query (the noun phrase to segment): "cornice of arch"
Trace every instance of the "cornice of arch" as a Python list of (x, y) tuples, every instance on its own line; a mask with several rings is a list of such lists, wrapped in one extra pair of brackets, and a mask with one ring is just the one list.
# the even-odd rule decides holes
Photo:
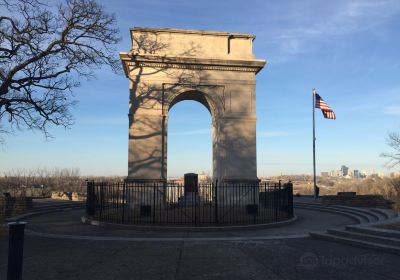
[(242, 60), (210, 58), (180, 57), (161, 56), (151, 55), (135, 55), (128, 53), (120, 53), (120, 57), (123, 63), (125, 73), (128, 77), (129, 70), (127, 69), (132, 68), (145, 67), (161, 69), (170, 69), (168, 68), (177, 69), (204, 70), (230, 71), (249, 72), (258, 73), (265, 65), (267, 61), (258, 59), (250, 60)]

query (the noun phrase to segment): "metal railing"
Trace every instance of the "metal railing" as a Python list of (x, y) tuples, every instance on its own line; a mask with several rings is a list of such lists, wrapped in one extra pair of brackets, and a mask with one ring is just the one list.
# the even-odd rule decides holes
[(293, 217), (293, 188), (290, 182), (286, 184), (276, 183), (261, 183), (252, 185), (218, 184), (200, 184), (196, 187), (186, 188), (182, 185), (169, 183), (158, 184), (87, 182), (87, 196), (86, 209), (87, 215), (96, 220), (107, 222), (123, 224), (152, 225), (176, 225), (199, 226), (232, 225), (238, 225), (268, 223), (286, 220)]

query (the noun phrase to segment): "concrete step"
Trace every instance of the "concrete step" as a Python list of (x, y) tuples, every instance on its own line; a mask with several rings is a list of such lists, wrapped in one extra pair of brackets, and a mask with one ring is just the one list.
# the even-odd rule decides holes
[(380, 221), (380, 218), (382, 217), (379, 216), (374, 212), (368, 210), (351, 207), (335, 206), (329, 206), (330, 208), (335, 209), (339, 211), (348, 211), (355, 214), (362, 215), (368, 218), (368, 222), (375, 222)]
[[(338, 205), (323, 206), (321, 205), (310, 203), (298, 203), (297, 207), (298, 206), (302, 206), (317, 207), (333, 209), (355, 212), (366, 215), (373, 221), (377, 221), (381, 219), (381, 218), (385, 218), (386, 216), (380, 213), (376, 213), (375, 211), (371, 211), (370, 209), (366, 208), (353, 207)], [(296, 207), (296, 202), (295, 205)]]
[(346, 230), (349, 231), (354, 232), (367, 234), (372, 235), (385, 237), (392, 238), (396, 238), (400, 239), (400, 233), (399, 231), (389, 230), (371, 227), (364, 227), (352, 225), (348, 225), (347, 227), (346, 225)]
[(63, 209), (78, 209), (83, 208), (86, 206), (84, 205), (69, 205), (71, 206), (53, 207), (48, 207), (38, 208), (34, 208), (30, 211), (28, 212), (32, 212), (47, 211)]
[(366, 241), (376, 243), (389, 245), (396, 246), (400, 246), (400, 239), (398, 238), (384, 237), (377, 235), (362, 233), (352, 231), (342, 230), (332, 229), (328, 229), (327, 232), (329, 234), (344, 237), (349, 238)]
[(295, 205), (307, 205), (314, 206), (318, 206), (322, 207), (323, 205), (319, 203), (305, 202), (294, 202)]
[(39, 206), (34, 206), (34, 208), (43, 208), (60, 207), (77, 206), (81, 205), (85, 205), (85, 203), (66, 203), (64, 204), (55, 204)]
[(400, 255), (400, 246), (395, 246), (366, 241), (357, 239), (339, 236), (327, 233), (317, 232), (310, 232), (310, 236), (316, 238), (328, 241), (331, 241), (350, 245), (363, 247), (366, 248), (378, 250), (389, 253)]
[(333, 213), (343, 215), (352, 218), (358, 222), (359, 223), (368, 223), (372, 220), (363, 214), (351, 212), (333, 208), (325, 207), (304, 206), (297, 206), (297, 208), (307, 209), (311, 210), (318, 211)]
[(391, 218), (389, 214), (388, 216), (388, 213), (377, 210), (373, 208), (369, 208), (368, 210), (374, 213), (381, 218), (379, 218), (380, 222), (381, 220), (385, 220)]
[(363, 208), (357, 207), (358, 208), (345, 206), (340, 205), (336, 205), (334, 206), (330, 206), (330, 207), (338, 209), (343, 209), (351, 211), (356, 211), (372, 217), (372, 221), (378, 221), (387, 219), (387, 216), (382, 213), (378, 213), (367, 208)]
[(69, 208), (80, 208), (85, 206), (85, 204), (83, 203), (69, 203), (67, 204), (58, 204), (42, 206), (37, 206), (32, 208), (33, 211), (48, 210), (52, 209)]
[(312, 205), (296, 205), (294, 206), (298, 208), (307, 209), (321, 211), (333, 213), (340, 214), (347, 216), (354, 219), (359, 223), (369, 223), (375, 221), (375, 217), (370, 215), (363, 212), (355, 211), (354, 210), (342, 209), (331, 207), (320, 206)]
[(381, 213), (379, 214), (383, 215), (389, 219), (398, 217), (398, 213), (395, 211), (391, 209), (372, 208), (370, 208), (368, 209), (377, 213)]
[(322, 198), (320, 197), (316, 199), (312, 196), (310, 196), (304, 197), (306, 196), (296, 197), (294, 194), (293, 199), (294, 203), (310, 203), (317, 204), (321, 205), (322, 203)]
[(87, 202), (84, 200), (79, 201), (65, 200), (55, 200), (53, 201), (49, 201), (43, 202), (33, 201), (34, 205), (44, 205), (42, 206), (51, 205), (57, 205), (74, 204), (79, 204)]
[(59, 212), (71, 210), (81, 209), (85, 208), (86, 204), (84, 203), (65, 203), (60, 204), (48, 205), (45, 206), (35, 207), (24, 213), (16, 216), (10, 217), (5, 220), (7, 222), (11, 222), (23, 219), (27, 217), (44, 214), (56, 212)]
[(377, 208), (355, 207), (346, 206), (342, 205), (337, 205), (323, 206), (319, 203), (305, 202), (295, 202), (295, 206), (299, 206), (326, 207), (340, 209), (344, 209), (352, 211), (356, 211), (364, 213), (373, 216), (376, 221), (386, 220), (385, 219), (398, 217), (398, 213), (395, 211), (391, 209)]
[(362, 219), (358, 216), (347, 213), (340, 211), (332, 209), (322, 208), (320, 210), (320, 208), (304, 206), (295, 206), (295, 208), (297, 208), (309, 210), (325, 212), (337, 214), (345, 216), (352, 219), (358, 223), (366, 223), (366, 219)]

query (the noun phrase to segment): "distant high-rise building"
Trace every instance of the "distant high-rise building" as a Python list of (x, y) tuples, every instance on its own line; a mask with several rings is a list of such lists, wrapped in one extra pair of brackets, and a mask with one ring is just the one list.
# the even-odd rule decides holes
[(348, 167), (344, 165), (342, 165), (341, 168), (341, 176), (343, 176), (343, 177), (348, 175), (349, 167)]
[(346, 178), (347, 177), (348, 178), (352, 178), (354, 176), (353, 171), (350, 167), (347, 172)]
[(353, 176), (356, 180), (357, 179), (361, 178), (361, 174), (359, 170), (354, 170), (353, 172)]

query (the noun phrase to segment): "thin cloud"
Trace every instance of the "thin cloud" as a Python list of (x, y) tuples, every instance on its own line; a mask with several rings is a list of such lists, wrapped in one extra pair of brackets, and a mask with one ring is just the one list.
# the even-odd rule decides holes
[(389, 115), (391, 115), (400, 116), (400, 106), (389, 106), (384, 109), (384, 114)]
[[(295, 11), (291, 17), (290, 22), (295, 22), (297, 26), (290, 26), (276, 29), (270, 41), (278, 50), (283, 55), (291, 56), (306, 53), (312, 51), (333, 39), (336, 43), (340, 42), (338, 37), (353, 34), (364, 30), (373, 31), (380, 25), (400, 14), (400, 7), (397, 0), (379, 1), (372, 1), (361, 0), (357, 1), (349, 1), (337, 2), (326, 9), (316, 12), (308, 7), (302, 7), (303, 12)], [(278, 56), (278, 60), (284, 60), (286, 59)]]

